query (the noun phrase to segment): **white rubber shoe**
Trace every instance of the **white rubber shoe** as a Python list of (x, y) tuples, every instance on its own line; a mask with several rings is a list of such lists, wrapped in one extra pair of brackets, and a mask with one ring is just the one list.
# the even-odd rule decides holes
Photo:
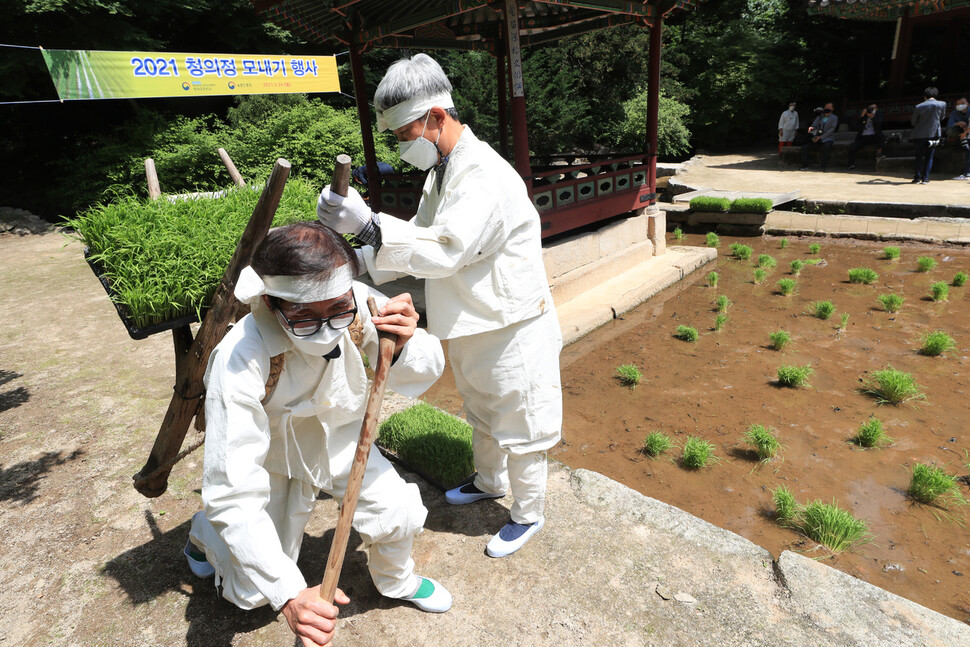
[(401, 598), (414, 604), (423, 611), (434, 613), (442, 613), (447, 611), (451, 608), (453, 601), (450, 592), (438, 582), (430, 578), (419, 576), (421, 583), (414, 594)]
[(447, 491), (445, 495), (446, 502), (452, 505), (462, 505), (478, 501), (484, 499), (495, 499), (504, 497), (506, 493), (495, 494), (487, 493), (480, 490), (472, 483), (468, 483)]
[(486, 553), (491, 557), (504, 557), (515, 552), (527, 543), (529, 539), (539, 531), (544, 524), (544, 518), (530, 524), (520, 524), (510, 520), (487, 544)]

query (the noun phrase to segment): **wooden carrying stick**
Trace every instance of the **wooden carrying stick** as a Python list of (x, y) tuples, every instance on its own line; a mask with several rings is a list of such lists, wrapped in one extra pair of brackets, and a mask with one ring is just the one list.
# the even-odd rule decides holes
[[(346, 551), (358, 498), (360, 493), (370, 451), (377, 435), (377, 423), (381, 408), (388, 374), (396, 343), (396, 336), (379, 330), (379, 355), (374, 378), (369, 395), (357, 446), (330, 551), (325, 572), (320, 590), (320, 597), (332, 604)], [(380, 316), (373, 297), (368, 297), (367, 303), (371, 316)]]
[[(374, 378), (369, 395), (356, 450), (343, 500), (320, 591), (320, 597), (332, 605), (349, 539), (352, 523), (366, 468), (367, 460), (377, 433), (377, 422), (382, 404), (386, 381), (396, 343), (396, 335), (379, 331), (379, 354)], [(330, 191), (346, 197), (349, 184), (351, 157), (342, 154), (337, 157)], [(380, 316), (373, 297), (369, 297), (367, 303), (371, 316)]]

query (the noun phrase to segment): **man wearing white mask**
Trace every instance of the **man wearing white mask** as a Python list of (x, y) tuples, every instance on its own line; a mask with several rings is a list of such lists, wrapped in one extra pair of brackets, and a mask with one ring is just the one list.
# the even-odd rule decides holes
[(547, 473), (547, 452), (561, 437), (562, 405), (559, 365), (562, 337), (543, 265), (539, 218), (520, 176), (506, 161), (459, 122), (451, 96), (452, 86), (440, 66), (424, 53), (393, 63), (380, 83), (373, 98), (380, 130), (392, 130), (399, 139), (402, 159), (429, 173), (415, 217), (408, 222), (373, 212), (353, 190), (345, 199), (324, 188), (318, 203), (318, 218), (338, 231), (355, 234), (367, 243), (362, 256), (373, 279), (379, 283), (406, 274), (425, 279), (429, 332), (449, 341), (449, 358), (472, 431), (476, 481), (445, 493), (447, 502), (458, 505), (504, 496), (510, 488), (514, 499), (509, 520), (488, 543), (486, 553), (499, 558), (519, 550), (542, 526)]
[[(271, 229), (236, 283), (236, 297), (253, 308), (212, 351), (205, 378), (206, 435), (202, 490), (204, 510), (194, 514), (185, 554), (192, 572), (201, 577), (215, 576), (224, 597), (245, 610), (269, 604), (284, 614), (292, 630), (306, 646), (330, 644), (338, 609), (319, 598), (319, 586), (309, 588), (297, 564), (305, 527), (321, 489), (340, 501), (344, 495), (366, 406), (368, 380), (361, 355), (378, 356), (378, 329), (397, 334), (394, 362), (388, 375), (388, 387), (414, 398), (438, 379), (445, 363), (439, 340), (416, 328), (418, 316), (407, 293), (389, 300), (352, 278), (358, 274), (358, 256), (339, 234), (313, 221)], [(405, 482), (375, 447), (370, 453), (353, 523), (369, 550), (369, 571), (376, 587), (385, 596), (407, 600), (426, 611), (445, 612), (451, 605), (451, 596), (441, 584), (415, 574), (411, 552), (414, 536), (422, 531), (426, 515), (417, 486)], [(380, 317), (371, 317), (365, 304), (371, 294), (382, 308)], [(338, 589), (334, 601), (344, 605), (350, 600)]]
[(783, 112), (780, 117), (778, 125), (779, 147), (779, 154), (780, 156), (784, 147), (791, 146), (794, 140), (800, 124), (795, 102), (793, 101), (788, 105), (788, 110)]

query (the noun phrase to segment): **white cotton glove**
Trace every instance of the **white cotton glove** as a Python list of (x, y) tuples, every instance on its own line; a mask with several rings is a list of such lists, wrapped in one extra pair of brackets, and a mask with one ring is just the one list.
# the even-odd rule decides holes
[(342, 234), (358, 234), (372, 221), (372, 211), (357, 191), (351, 187), (348, 187), (348, 194), (345, 198), (330, 191), (330, 185), (327, 185), (322, 191), (318, 199), (317, 214), (319, 221), (323, 224)]

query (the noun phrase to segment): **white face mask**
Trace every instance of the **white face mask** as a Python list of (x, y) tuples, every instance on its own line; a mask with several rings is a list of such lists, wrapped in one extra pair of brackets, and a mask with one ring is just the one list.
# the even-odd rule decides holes
[[(399, 142), (400, 158), (409, 163), (422, 170), (427, 170), (438, 163), (439, 157), (437, 142), (433, 143), (423, 137), (430, 114), (430, 110), (425, 121), (421, 135), (416, 140), (403, 142)], [(438, 139), (440, 139), (441, 130), (438, 131)]]
[(293, 334), (291, 330), (284, 326), (284, 330), (297, 349), (308, 355), (315, 356), (322, 356), (331, 352), (336, 346), (346, 329), (336, 330), (325, 324), (321, 329), (312, 335), (300, 337)]
[(963, 112), (967, 110), (968, 106), (968, 104), (961, 104), (956, 106), (956, 110)]
[(790, 105), (789, 108), (789, 110), (793, 112), (795, 111), (795, 107), (794, 105)]

